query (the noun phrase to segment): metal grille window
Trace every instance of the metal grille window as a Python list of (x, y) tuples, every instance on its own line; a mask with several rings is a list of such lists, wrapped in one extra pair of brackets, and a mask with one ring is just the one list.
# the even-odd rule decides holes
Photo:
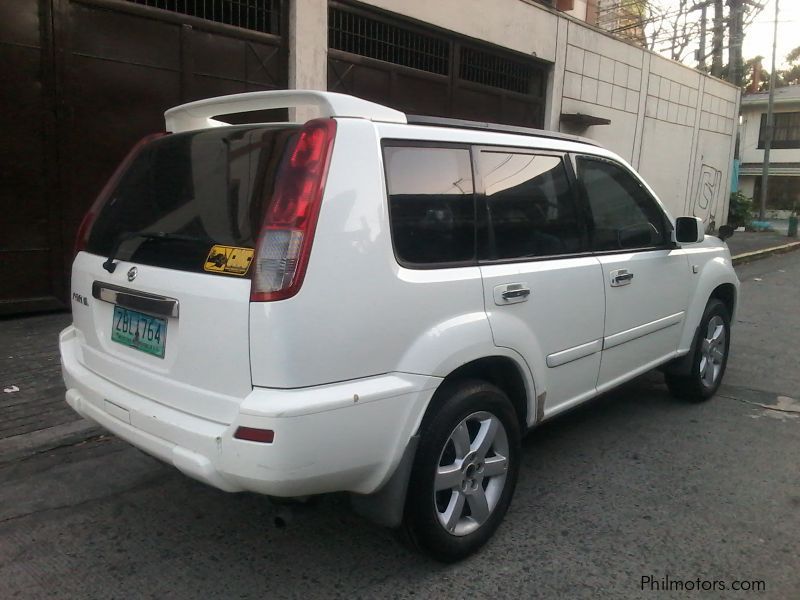
[(134, 3), (237, 27), (280, 36), (281, 6), (282, 0), (126, 0)]
[(329, 48), (429, 72), (444, 75), (449, 74), (449, 63), (450, 43), (446, 40), (427, 35), (402, 27), (345, 10), (331, 7), (329, 11)]
[[(773, 135), (772, 148), (779, 149), (796, 149), (800, 148), (800, 112), (774, 113), (774, 131)], [(764, 149), (765, 145), (767, 126), (766, 121), (767, 115), (762, 113), (758, 149)]]
[(462, 46), (460, 60), (460, 79), (525, 94), (541, 95), (542, 91), (541, 87), (543, 82), (541, 70), (533, 66), (500, 55)]

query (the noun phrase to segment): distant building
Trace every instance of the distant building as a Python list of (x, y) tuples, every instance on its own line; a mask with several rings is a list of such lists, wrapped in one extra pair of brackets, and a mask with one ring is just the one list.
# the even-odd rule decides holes
[(596, 22), (591, 22), (587, 17), (586, 21), (623, 39), (641, 46), (646, 46), (644, 27), (644, 22), (647, 12), (648, 0), (596, 0), (596, 11)]
[[(788, 217), (788, 211), (800, 208), (800, 86), (777, 88), (775, 95), (775, 130), (770, 158), (768, 195), (767, 208), (773, 218)], [(743, 95), (741, 107), (740, 150), (741, 165), (739, 183), (741, 193), (754, 198), (757, 206), (760, 198), (762, 168), (764, 157), (768, 92)]]

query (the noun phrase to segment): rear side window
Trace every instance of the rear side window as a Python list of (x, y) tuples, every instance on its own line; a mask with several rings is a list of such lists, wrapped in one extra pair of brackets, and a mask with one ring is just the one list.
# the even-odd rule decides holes
[(481, 151), (478, 156), (478, 168), (485, 190), (487, 218), (487, 243), (481, 257), (492, 260), (535, 257), (577, 253), (584, 249), (582, 230), (574, 196), (571, 190), (562, 157), (518, 152)]
[[(87, 251), (107, 257), (119, 240), (123, 240), (117, 251), (117, 258), (163, 267), (202, 272), (213, 247), (219, 245), (242, 248), (253, 248), (259, 233), (265, 201), (273, 190), (276, 171), (283, 157), (286, 146), (297, 130), (285, 127), (229, 127), (170, 135), (152, 142), (144, 148), (124, 174), (95, 221), (87, 243)], [(139, 232), (161, 236), (135, 236)]]
[(413, 265), (428, 265), (466, 262), (475, 259), (475, 217), (472, 170), (469, 150), (465, 148), (386, 146), (384, 153), (392, 236), (397, 259), (402, 263)]
[(609, 161), (580, 157), (577, 161), (577, 168), (578, 179), (587, 199), (591, 214), (589, 229), (592, 249), (596, 251), (607, 251), (654, 247), (667, 245), (670, 240), (668, 222), (663, 212), (655, 200), (632, 175), (620, 166)]

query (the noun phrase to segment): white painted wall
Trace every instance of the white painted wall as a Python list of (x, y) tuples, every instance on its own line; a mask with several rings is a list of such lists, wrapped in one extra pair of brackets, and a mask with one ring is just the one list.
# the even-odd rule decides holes
[(560, 102), (561, 112), (554, 110), (548, 125), (555, 130), (558, 126), (557, 118), (560, 113), (580, 113), (610, 119), (611, 124), (571, 132), (595, 139), (630, 162), (650, 184), (673, 215), (693, 215), (718, 225), (726, 223), (739, 91), (733, 86), (706, 76), (683, 65), (630, 45), (570, 19), (566, 39), (566, 58)]
[[(561, 113), (580, 113), (610, 119), (612, 124), (572, 132), (594, 139), (624, 157), (647, 179), (673, 215), (692, 214), (720, 225), (726, 222), (739, 95), (737, 88), (677, 63), (623, 42), (576, 19), (527, 0), (362, 0), (363, 3), (553, 63), (548, 83), (545, 116), (545, 128), (568, 131), (559, 124)], [(293, 87), (324, 88), (326, 81), (327, 39), (326, 0), (292, 0), (290, 44), (290, 81)], [(578, 0), (576, 10), (585, 3)]]

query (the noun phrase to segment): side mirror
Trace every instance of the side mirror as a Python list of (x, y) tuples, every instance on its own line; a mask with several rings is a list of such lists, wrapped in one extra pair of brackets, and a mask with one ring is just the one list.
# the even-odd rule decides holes
[(730, 225), (722, 225), (718, 231), (718, 235), (719, 239), (723, 241), (733, 236), (735, 231), (734, 227)]
[(678, 217), (676, 220), (676, 226), (675, 230), (676, 242), (681, 243), (694, 243), (703, 242), (705, 235), (705, 226), (701, 219), (694, 217)]

